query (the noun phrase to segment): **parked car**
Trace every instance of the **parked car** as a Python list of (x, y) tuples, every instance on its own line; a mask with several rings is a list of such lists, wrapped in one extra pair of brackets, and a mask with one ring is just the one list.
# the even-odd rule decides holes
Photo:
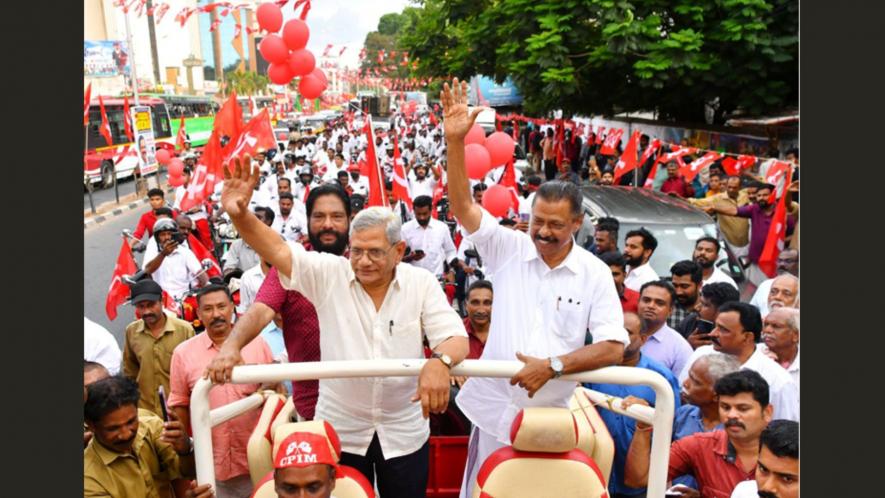
[[(618, 248), (623, 249), (626, 235), (629, 231), (644, 227), (656, 237), (658, 245), (650, 261), (652, 267), (661, 277), (670, 276), (670, 268), (675, 262), (692, 258), (695, 241), (704, 236), (718, 237), (718, 228), (715, 222), (708, 214), (679, 198), (666, 195), (650, 189), (630, 187), (596, 186), (582, 186), (584, 215), (583, 225), (576, 236), (577, 243), (587, 248), (592, 243), (595, 222), (602, 217), (613, 217), (620, 221)], [(732, 277), (740, 286), (745, 280), (742, 268), (736, 257), (723, 247), (716, 265)]]

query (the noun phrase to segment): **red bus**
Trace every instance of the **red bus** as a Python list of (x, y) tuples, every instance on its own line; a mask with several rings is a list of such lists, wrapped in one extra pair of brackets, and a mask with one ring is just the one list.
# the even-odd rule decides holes
[[(87, 146), (84, 164), (84, 185), (86, 181), (106, 187), (114, 186), (114, 166), (116, 162), (116, 178), (120, 179), (132, 176), (138, 164), (138, 160), (133, 142), (129, 141), (125, 135), (123, 106), (125, 101), (121, 98), (103, 98), (105, 109), (110, 126), (113, 141), (110, 147), (99, 131), (101, 116), (99, 101), (96, 97), (91, 101), (89, 111), (89, 124), (86, 132)], [(138, 105), (150, 106), (156, 146), (158, 150), (164, 148), (174, 151), (174, 140), (169, 115), (165, 102), (160, 98), (141, 97)], [(134, 106), (133, 100), (129, 99), (130, 107)]]

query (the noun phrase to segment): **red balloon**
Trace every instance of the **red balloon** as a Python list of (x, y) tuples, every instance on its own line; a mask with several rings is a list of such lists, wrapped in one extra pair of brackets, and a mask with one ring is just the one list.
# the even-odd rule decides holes
[(304, 76), (310, 74), (315, 69), (316, 63), (314, 55), (309, 50), (303, 49), (293, 51), (289, 54), (288, 63), (294, 76)]
[(283, 19), (283, 15), (279, 6), (271, 2), (262, 3), (257, 9), (256, 16), (260, 28), (270, 33), (274, 33), (278, 31), (282, 25)]
[(299, 19), (293, 19), (286, 22), (287, 23), (283, 26), (282, 37), (286, 44), (290, 50), (297, 50), (305, 48), (309, 38), (309, 27), (305, 22)]
[(486, 138), (484, 145), (489, 152), (492, 166), (495, 167), (505, 164), (513, 158), (515, 147), (515, 143), (511, 136), (503, 132), (495, 132)]
[(259, 45), (259, 51), (266, 60), (271, 63), (285, 63), (289, 55), (287, 46), (283, 39), (276, 35), (272, 34), (264, 38)]
[(478, 124), (474, 124), (467, 134), (464, 140), (465, 144), (478, 144), (482, 145), (485, 141), (485, 132), (483, 128)]
[(268, 68), (267, 75), (271, 82), (278, 85), (286, 85), (291, 81), (293, 77), (290, 66), (286, 62), (282, 63), (271, 63)]
[(491, 214), (496, 217), (502, 217), (506, 215), (509, 208), (511, 207), (513, 200), (510, 190), (499, 184), (494, 184), (483, 195), (482, 204), (485, 209)]
[(485, 176), (491, 168), (491, 162), (489, 154), (483, 145), (473, 143), (465, 145), (465, 160), (468, 177), (471, 179), (479, 180), (485, 177)]
[(324, 72), (319, 68), (315, 68), (310, 74), (317, 78), (319, 78), (323, 82), (325, 86), (328, 86), (328, 80)]
[(171, 155), (168, 150), (160, 148), (159, 147), (156, 151), (155, 157), (160, 165), (165, 165), (171, 160)]
[(167, 178), (167, 181), (170, 187), (178, 187), (183, 185), (185, 180), (184, 181), (184, 176), (180, 175), (175, 176), (170, 174)]
[(312, 75), (308, 75), (301, 78), (298, 87), (299, 92), (303, 97), (311, 100), (319, 97), (325, 89), (326, 85), (324, 82)]
[(168, 161), (167, 170), (169, 176), (182, 176), (185, 166), (182, 160), (177, 158), (173, 158)]

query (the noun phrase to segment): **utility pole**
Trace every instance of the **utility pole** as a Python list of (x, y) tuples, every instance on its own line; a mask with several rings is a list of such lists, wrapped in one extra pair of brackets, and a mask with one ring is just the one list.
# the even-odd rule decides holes
[(153, 4), (152, 0), (146, 0), (147, 20), (150, 45), (152, 60), (153, 72), (155, 80), (155, 84), (159, 85), (161, 81), (156, 37), (154, 17), (153, 14)]

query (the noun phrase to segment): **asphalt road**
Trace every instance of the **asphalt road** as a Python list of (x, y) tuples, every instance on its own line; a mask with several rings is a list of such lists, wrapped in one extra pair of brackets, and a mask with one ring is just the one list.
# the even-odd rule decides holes
[[(134, 309), (128, 305), (118, 306), (118, 317), (113, 321), (109, 320), (105, 312), (105, 301), (116, 261), (122, 242), (121, 231), (125, 228), (134, 229), (142, 213), (150, 207), (146, 204), (143, 209), (134, 209), (100, 224), (84, 230), (84, 313), (86, 317), (108, 329), (114, 336), (122, 348), (125, 328), (134, 318)], [(135, 253), (136, 263), (141, 264), (142, 253)], [(113, 199), (113, 189), (111, 195)]]
[[(114, 188), (100, 188), (96, 186), (92, 194), (96, 210), (101, 205), (108, 202), (115, 202)], [(120, 180), (118, 186), (119, 193), (121, 200), (124, 196), (135, 193), (135, 183), (131, 177), (129, 178)], [(84, 210), (90, 210), (89, 195), (84, 189), (83, 197), (84, 199)], [(148, 188), (152, 188), (156, 187), (156, 180), (154, 176), (150, 176), (147, 180), (148, 184)], [(166, 182), (166, 177), (165, 172), (161, 174), (161, 183), (165, 188)]]

